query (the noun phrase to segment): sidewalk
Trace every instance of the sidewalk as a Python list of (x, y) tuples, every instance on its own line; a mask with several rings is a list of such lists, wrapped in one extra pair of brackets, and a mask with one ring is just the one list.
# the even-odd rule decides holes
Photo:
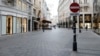
[(94, 30), (95, 33), (99, 35), (100, 35), (100, 29), (98, 29)]
[(72, 51), (71, 56), (100, 56), (100, 36), (96, 34), (92, 31), (88, 30), (90, 31), (83, 31), (82, 33), (78, 34), (77, 39), (77, 41), (78, 45), (77, 43), (78, 49), (77, 48), (78, 51), (77, 52), (73, 52)]

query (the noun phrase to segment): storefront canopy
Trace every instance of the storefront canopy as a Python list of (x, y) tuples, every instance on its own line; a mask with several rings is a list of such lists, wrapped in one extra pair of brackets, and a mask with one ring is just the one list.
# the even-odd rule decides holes
[(42, 20), (43, 23), (53, 23), (50, 21), (46, 20)]

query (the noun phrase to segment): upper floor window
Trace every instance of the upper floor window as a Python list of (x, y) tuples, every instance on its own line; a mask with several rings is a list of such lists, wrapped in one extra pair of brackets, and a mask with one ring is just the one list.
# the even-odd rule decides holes
[(17, 8), (21, 10), (22, 4), (21, 0), (17, 0), (16, 3)]
[(29, 0), (30, 2), (32, 1), (30, 0)]
[(87, 0), (84, 0), (84, 3), (87, 3)]
[(88, 7), (84, 7), (84, 11), (87, 12), (88, 11)]
[(23, 2), (22, 5), (22, 10), (25, 11), (27, 10), (27, 4)]
[(82, 12), (82, 8), (80, 8), (80, 12)]
[(82, 2), (83, 1), (79, 0), (79, 3), (82, 4)]
[(14, 6), (15, 4), (15, 0), (2, 0), (2, 1), (4, 4)]

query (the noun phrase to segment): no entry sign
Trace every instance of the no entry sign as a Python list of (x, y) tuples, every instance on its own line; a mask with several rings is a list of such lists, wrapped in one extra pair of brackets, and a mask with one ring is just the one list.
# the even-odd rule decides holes
[(74, 4), (73, 2), (70, 6), (70, 11), (72, 11), (74, 13), (78, 12), (80, 9), (80, 8), (79, 4), (74, 2)]

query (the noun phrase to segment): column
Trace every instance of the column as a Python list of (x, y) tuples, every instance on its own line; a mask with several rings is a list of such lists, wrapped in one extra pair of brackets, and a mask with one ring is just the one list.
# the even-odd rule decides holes
[(91, 22), (91, 28), (93, 31), (93, 19), (94, 15), (92, 13)]
[(1, 10), (0, 12), (0, 36), (2, 32), (2, 24), (1, 26), (2, 22), (1, 17), (2, 19), (1, 14)]
[(85, 29), (85, 15), (83, 13), (83, 29)]
[(29, 19), (30, 19), (30, 33), (32, 30), (32, 20), (31, 15)]
[(6, 34), (6, 16), (2, 16), (1, 18), (2, 22), (1, 24), (3, 25), (1, 26), (2, 28), (2, 34)]
[(66, 27), (69, 28), (69, 19), (71, 18), (67, 17), (69, 18), (65, 18), (67, 19), (66, 24), (67, 24)]
[(77, 17), (77, 28), (79, 28), (79, 14)]
[(13, 17), (13, 33), (17, 33), (17, 21), (16, 17)]

